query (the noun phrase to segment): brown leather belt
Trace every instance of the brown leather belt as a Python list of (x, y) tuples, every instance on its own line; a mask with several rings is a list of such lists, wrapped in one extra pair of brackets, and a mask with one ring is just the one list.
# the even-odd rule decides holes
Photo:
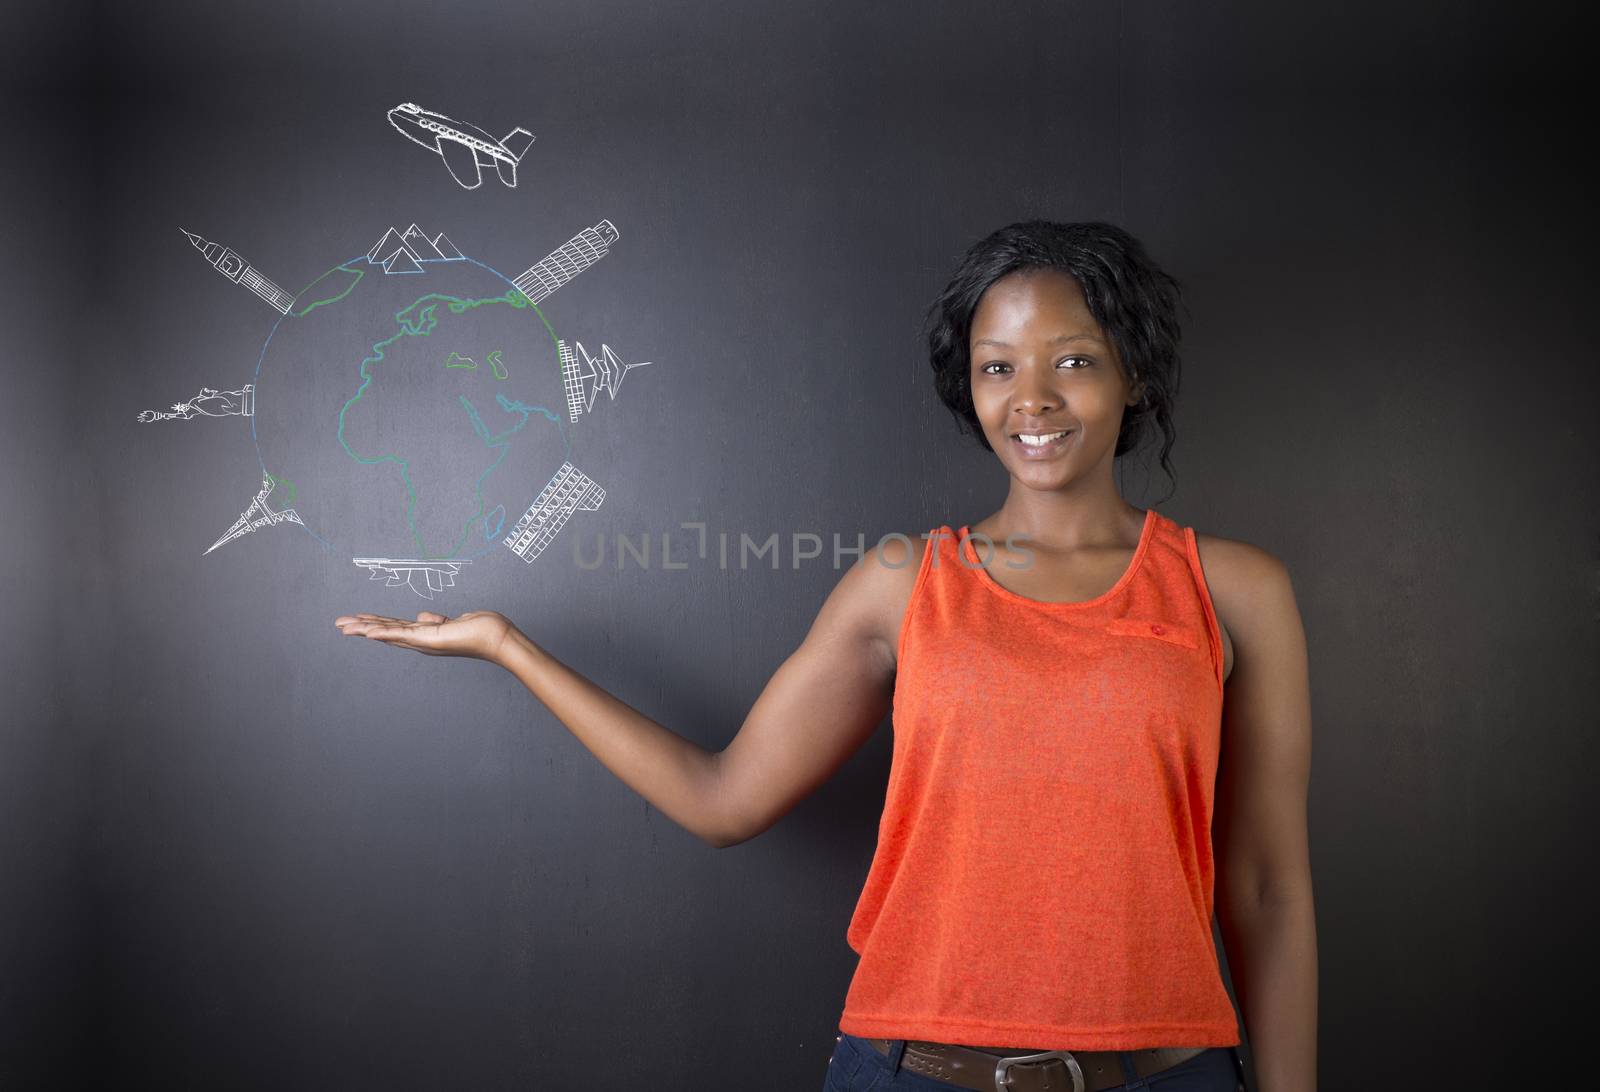
[[(1028, 1051), (1015, 1048), (974, 1048), (959, 1045), (907, 1040), (902, 1056), (901, 1068), (979, 1092), (1094, 1092), (1124, 1084), (1127, 1080), (1117, 1056), (1121, 1053), (1130, 1054), (1137, 1077), (1143, 1078), (1186, 1061), (1209, 1048), (1203, 1047), (1177, 1048), (1150, 1048), (1131, 1051)], [(866, 1038), (880, 1054), (889, 1055), (891, 1039)]]

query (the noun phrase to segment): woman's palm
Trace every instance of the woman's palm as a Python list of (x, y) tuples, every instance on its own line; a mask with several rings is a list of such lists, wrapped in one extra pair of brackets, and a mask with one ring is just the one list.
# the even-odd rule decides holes
[(491, 660), (495, 659), (506, 636), (512, 627), (508, 619), (495, 611), (471, 611), (452, 618), (433, 612), (420, 612), (414, 622), (399, 618), (363, 613), (336, 618), (335, 623), (346, 636), (363, 636), (389, 644), (437, 656), (462, 656)]

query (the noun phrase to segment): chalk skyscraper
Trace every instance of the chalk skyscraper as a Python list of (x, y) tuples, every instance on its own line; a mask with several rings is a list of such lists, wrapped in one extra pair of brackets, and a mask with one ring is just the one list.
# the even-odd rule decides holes
[[(625, 374), (633, 368), (643, 366), (651, 362), (624, 363), (609, 346), (602, 344), (600, 357), (594, 357), (587, 353), (580, 342), (576, 344), (576, 355), (564, 339), (557, 339), (557, 346), (569, 411), (569, 419), (574, 421), (585, 412), (592, 411), (594, 401), (601, 389), (605, 389), (614, 401)], [(585, 395), (585, 379), (591, 384)]]

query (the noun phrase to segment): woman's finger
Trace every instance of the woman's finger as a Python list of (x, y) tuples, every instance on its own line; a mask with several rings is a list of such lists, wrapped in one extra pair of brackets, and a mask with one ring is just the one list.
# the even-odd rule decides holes
[(446, 655), (447, 653), (438, 650), (432, 642), (419, 638), (415, 630), (398, 630), (391, 628), (380, 628), (375, 632), (369, 633), (368, 636), (389, 646), (405, 648), (432, 656)]
[(415, 647), (416, 636), (411, 630), (389, 626), (375, 626), (364, 634), (369, 638), (393, 644), (403, 644), (409, 647)]
[(396, 624), (380, 627), (385, 632), (392, 635), (399, 635), (430, 646), (436, 644), (440, 633), (439, 624), (424, 621), (412, 622), (403, 620)]
[(416, 623), (386, 623), (373, 621), (351, 622), (341, 629), (346, 635), (374, 637), (381, 636), (395, 637), (406, 635)]
[(346, 617), (342, 617), (335, 622), (344, 633), (354, 635), (364, 634), (373, 627), (390, 624), (376, 619), (361, 619)]

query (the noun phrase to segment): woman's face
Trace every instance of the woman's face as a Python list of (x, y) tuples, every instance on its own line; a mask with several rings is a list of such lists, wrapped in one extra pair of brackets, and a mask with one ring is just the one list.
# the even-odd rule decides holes
[[(1123, 376), (1114, 349), (1089, 310), (1075, 277), (1047, 268), (1009, 274), (986, 289), (974, 314), (969, 341), (971, 390), (975, 409), (987, 440), (1014, 478), (1037, 489), (1054, 489), (1081, 477), (1113, 452), (1125, 407), (1138, 402), (1138, 393)], [(1017, 437), (1021, 433), (1045, 434), (1064, 431), (1068, 434), (1043, 446), (1027, 446)]]

